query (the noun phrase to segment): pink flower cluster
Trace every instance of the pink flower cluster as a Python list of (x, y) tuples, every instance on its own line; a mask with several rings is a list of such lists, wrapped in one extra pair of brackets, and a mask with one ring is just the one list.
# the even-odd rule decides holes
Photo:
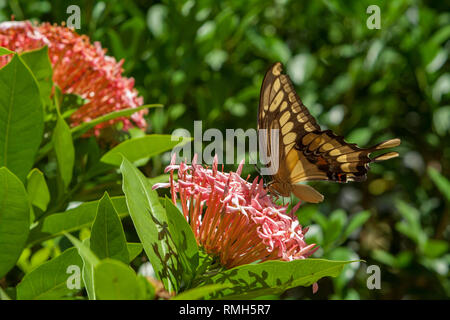
[[(303, 229), (294, 214), (300, 203), (293, 207), (291, 211), (287, 213), (288, 205), (283, 206), (277, 205), (264, 189), (262, 179), (255, 178), (252, 183), (239, 177), (242, 171), (243, 161), (239, 166), (236, 172), (225, 173), (217, 169), (217, 158), (215, 158), (212, 169), (196, 164), (196, 156), (191, 166), (183, 162), (176, 166), (174, 156), (171, 163), (165, 171), (170, 173), (170, 183), (155, 184), (153, 188), (170, 187), (172, 200), (175, 204), (179, 195), (183, 213), (195, 235), (198, 242), (206, 252), (219, 258), (222, 265), (228, 268), (257, 261), (274, 260), (282, 260), (289, 261), (297, 259), (305, 259), (316, 251), (318, 247), (314, 244), (307, 245), (304, 240), (304, 236), (308, 228)], [(174, 170), (178, 170), (178, 177), (177, 182), (173, 179)]]
[[(90, 43), (88, 36), (78, 34), (70, 28), (46, 23), (35, 25), (27, 21), (12, 21), (0, 23), (0, 46), (5, 47), (13, 51), (22, 52), (43, 47), (47, 45), (49, 49), (49, 55), (53, 68), (53, 81), (59, 86), (63, 93), (71, 93), (79, 95), (89, 101), (71, 115), (71, 124), (74, 126), (114, 111), (131, 108), (137, 108), (143, 104), (143, 98), (139, 96), (137, 91), (134, 87), (134, 79), (122, 77), (123, 67), (123, 60), (118, 62), (112, 57), (106, 55), (106, 50), (102, 48), (99, 42)], [(129, 118), (122, 117), (98, 125), (95, 129), (97, 136), (101, 129), (119, 121), (123, 122), (123, 129), (127, 130), (134, 125)], [(147, 124), (144, 118), (147, 110), (142, 110), (132, 114), (131, 119), (138, 127), (145, 128)], [(12, 56), (2, 56), (0, 60), (0, 68), (10, 60)]]

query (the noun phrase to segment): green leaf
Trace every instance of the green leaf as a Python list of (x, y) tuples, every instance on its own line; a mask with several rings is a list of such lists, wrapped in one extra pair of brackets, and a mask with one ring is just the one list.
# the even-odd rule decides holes
[(141, 299), (143, 296), (142, 286), (135, 272), (127, 265), (119, 261), (110, 259), (105, 259), (95, 267), (94, 276), (96, 294), (98, 299), (107, 300), (132, 300)]
[(143, 248), (142, 244), (140, 243), (127, 243), (127, 247), (128, 251), (129, 259), (128, 263), (130, 263), (142, 252)]
[[(0, 287), (0, 301), (3, 300), (11, 300), (11, 297), (7, 295), (9, 294), (6, 292)], [(0, 49), (1, 51), (1, 46)]]
[(81, 258), (76, 248), (69, 248), (60, 255), (53, 259), (47, 262), (42, 264), (26, 275), (22, 280), (17, 287), (17, 300), (55, 299), (60, 299), (68, 295), (77, 293), (82, 286), (81, 279), (81, 270), (83, 263)]
[(195, 300), (202, 299), (211, 294), (217, 291), (228, 288), (232, 287), (232, 284), (210, 284), (212, 285), (207, 285), (199, 287), (194, 288), (183, 292), (177, 295), (170, 300)]
[(158, 194), (152, 188), (146, 177), (124, 157), (121, 167), (123, 178), (123, 182), (122, 187), (125, 194), (128, 210), (148, 258), (154, 269), (157, 276), (164, 284), (169, 291), (176, 290), (177, 286), (177, 282), (173, 270), (177, 270), (177, 266), (173, 259), (176, 254), (175, 249), (170, 247), (166, 213), (159, 201)]
[[(81, 279), (81, 271), (83, 267), (83, 261), (78, 252), (77, 248), (69, 248), (60, 255), (53, 259), (39, 266), (24, 277), (17, 288), (17, 299), (22, 300), (51, 299), (60, 299), (72, 294), (76, 294), (83, 286)], [(130, 253), (130, 257), (135, 257), (142, 251), (142, 245), (138, 243), (128, 243), (128, 248)], [(78, 266), (78, 272), (76, 268)]]
[(258, 264), (243, 265), (220, 273), (206, 280), (204, 284), (232, 284), (231, 288), (222, 290), (211, 295), (208, 297), (213, 299), (222, 298), (231, 299), (235, 298), (244, 299), (250, 299), (269, 294), (281, 293), (290, 288), (301, 286), (310, 286), (321, 278), (329, 276), (335, 277), (339, 275), (345, 265), (355, 261), (333, 261), (321, 259), (306, 259), (302, 260), (296, 260), (288, 262), (284, 261), (269, 261)]
[(396, 256), (395, 256), (390, 253), (380, 249), (376, 249), (374, 250), (373, 250), (371, 255), (373, 259), (394, 268), (404, 268), (410, 265), (410, 263), (413, 258), (413, 253), (410, 251), (405, 251), (401, 252)]
[(155, 297), (155, 287), (151, 284), (147, 278), (141, 275), (137, 275), (138, 284), (140, 287), (140, 295), (139, 299), (144, 300), (153, 300)]
[(68, 233), (64, 233), (64, 234), (72, 243), (78, 250), (79, 253), (84, 262), (88, 262), (93, 266), (95, 267), (99, 262), (100, 261), (96, 255), (90, 250), (89, 246), (82, 242), (78, 239)]
[(136, 108), (132, 108), (115, 111), (99, 117), (87, 122), (85, 122), (71, 129), (72, 134), (76, 137), (80, 136), (97, 125), (104, 122), (120, 117), (128, 117), (137, 112), (146, 109), (158, 107), (164, 107), (160, 104), (151, 104), (149, 105), (144, 105)]
[(3, 166), (0, 170), (0, 279), (13, 267), (19, 258), (24, 247), (29, 233), (30, 221), (30, 207), (29, 200), (26, 193), (25, 188), (20, 180), (10, 171)]
[(450, 181), (442, 175), (435, 169), (431, 167), (428, 167), (428, 173), (430, 177), (436, 186), (442, 194), (446, 197), (447, 201), (449, 201), (450, 203)]
[(52, 253), (52, 251), (50, 247), (44, 247), (34, 252), (30, 260), (30, 266), (29, 264), (30, 271), (43, 263), (49, 259)]
[(2, 47), (0, 47), (0, 56), (11, 54), (15, 53), (13, 52), (15, 51), (12, 51), (6, 48)]
[(45, 212), (48, 204), (50, 200), (50, 195), (48, 187), (44, 175), (39, 169), (35, 168), (27, 175), (27, 190), (28, 194), (31, 204), (37, 207)]
[[(85, 287), (89, 300), (95, 300), (97, 299), (95, 291), (94, 274), (95, 267), (100, 261), (97, 262), (96, 260), (91, 260), (82, 256), (83, 263), (82, 276)], [(82, 240), (82, 244), (83, 244), (85, 248), (89, 248), (87, 252), (91, 251), (93, 255), (94, 253), (90, 250), (90, 240), (89, 238)]]
[[(45, 217), (39, 225), (31, 230), (29, 239), (28, 240), (28, 245), (33, 245), (52, 238), (63, 235), (64, 232), (73, 232), (86, 227), (91, 227), (95, 219), (99, 201), (92, 201), (84, 203), (77, 207), (60, 213), (56, 213)], [(125, 197), (121, 196), (111, 198), (114, 206), (118, 213), (120, 218), (122, 218), (128, 215), (128, 211), (125, 199)]]
[[(354, 278), (355, 274), (359, 268), (360, 263), (356, 262), (354, 263), (345, 265), (342, 272), (336, 277), (332, 279), (334, 284), (334, 290), (341, 294), (344, 289), (347, 285), (350, 280)], [(337, 247), (330, 252), (327, 257), (331, 260), (338, 260), (342, 261), (347, 260), (356, 260), (360, 258), (352, 249), (345, 247)]]
[(436, 239), (429, 239), (425, 244), (423, 251), (426, 256), (432, 258), (437, 258), (448, 252), (449, 245), (447, 241)]
[(363, 211), (354, 215), (354, 216), (349, 223), (346, 228), (342, 236), (343, 240), (347, 239), (354, 231), (365, 223), (370, 217), (370, 212), (368, 211)]
[(109, 258), (121, 261), (127, 264), (129, 261), (129, 255), (125, 236), (121, 221), (109, 197), (108, 193), (105, 193), (99, 203), (96, 217), (91, 229), (90, 248), (100, 259)]
[[(301, 226), (309, 225), (312, 219), (318, 212), (318, 210), (317, 205), (311, 204), (307, 203), (309, 204), (303, 206), (298, 210), (296, 214), (299, 222)], [(291, 203), (291, 205), (295, 205), (293, 204)]]
[(95, 267), (101, 262), (90, 249), (89, 246), (89, 239), (87, 239), (82, 242), (68, 233), (63, 233), (72, 243), (78, 250), (78, 252), (82, 259), (83, 265), (82, 276), (87, 293), (90, 300), (96, 300), (95, 288), (94, 281), (94, 273)]
[(346, 142), (347, 141), (358, 144), (359, 145), (365, 145), (369, 142), (371, 138), (373, 133), (371, 128), (364, 127), (362, 128), (357, 128), (350, 132), (346, 138)]
[(184, 138), (179, 138), (178, 140), (172, 141), (172, 135), (165, 135), (153, 134), (127, 140), (118, 145), (106, 153), (101, 159), (102, 162), (117, 166), (121, 164), (122, 160), (122, 155), (132, 162), (147, 158), (149, 158), (172, 149), (182, 141), (184, 141), (179, 146), (188, 142), (192, 139)]
[[(55, 86), (55, 93), (58, 92), (58, 96), (60, 99), (58, 100), (59, 108), (61, 115), (64, 119), (68, 118), (80, 108), (84, 105), (89, 102), (89, 99), (86, 99), (77, 94), (73, 93), (67, 93), (62, 94), (59, 87)], [(55, 114), (49, 115), (51, 118)], [(73, 128), (71, 128), (72, 134), (73, 132)]]
[(53, 84), (52, 78), (53, 74), (52, 66), (49, 58), (48, 51), (48, 46), (43, 47), (38, 49), (25, 52), (20, 55), (23, 60), (31, 70), (34, 75), (39, 86), (41, 98), (45, 105), (50, 105), (51, 101), (51, 95)]
[(403, 216), (404, 220), (396, 223), (396, 229), (400, 232), (404, 234), (417, 243), (422, 250), (427, 240), (427, 235), (422, 228), (420, 221), (420, 212), (416, 208), (403, 201), (399, 200), (395, 203), (399, 213)]
[[(170, 174), (163, 174), (156, 177), (148, 178), (149, 181), (151, 185), (158, 183), (168, 183), (170, 180)], [(178, 177), (174, 176), (174, 180), (178, 179), (176, 178)]]
[(450, 105), (448, 105), (440, 107), (433, 112), (433, 123), (437, 133), (441, 136), (445, 136), (446, 134), (450, 133)]
[(11, 170), (21, 181), (25, 181), (27, 175), (33, 165), (35, 156), (42, 139), (44, 126), (43, 113), (38, 85), (33, 75), (27, 66), (23, 62), (21, 58), (15, 54), (12, 60), (4, 67), (0, 71), (0, 166), (5, 166)]
[(416, 208), (405, 202), (400, 200), (396, 201), (396, 206), (399, 212), (403, 217), (406, 221), (411, 229), (418, 232), (421, 230), (420, 221), (420, 213)]
[(341, 209), (334, 210), (331, 214), (327, 223), (327, 226), (324, 232), (325, 237), (324, 242), (324, 246), (330, 246), (339, 236), (342, 232), (343, 228), (346, 223), (347, 219), (347, 216), (345, 211)]
[[(123, 117), (132, 115), (134, 113), (144, 109), (156, 107), (161, 107), (163, 105), (155, 104), (153, 105), (146, 105), (136, 108), (132, 108), (115, 111), (111, 113), (107, 114), (95, 119), (88, 122), (84, 122), (76, 127), (71, 128), (71, 131), (73, 139), (74, 140), (78, 138), (98, 124), (119, 117)], [(50, 141), (40, 149), (38, 155), (38, 159), (42, 158), (52, 149), (53, 145), (53, 141)], [(72, 109), (63, 113), (61, 117), (65, 118), (69, 116), (79, 108), (84, 103), (79, 106), (75, 105)], [(64, 94), (61, 109), (69, 107), (64, 105), (70, 95), (74, 101), (75, 97), (79, 97), (73, 94)], [(56, 92), (60, 92), (57, 89)]]
[(178, 253), (177, 257), (183, 269), (183, 280), (188, 283), (194, 278), (199, 261), (199, 252), (196, 240), (191, 228), (180, 210), (174, 205), (170, 199), (166, 198), (165, 201), (165, 206), (168, 223), (169, 232), (171, 236)]
[(65, 188), (67, 188), (72, 180), (72, 176), (75, 158), (75, 152), (71, 135), (70, 128), (62, 117), (58, 116), (56, 125), (53, 136), (53, 144), (57, 159), (59, 172)]
[(319, 211), (314, 215), (312, 216), (312, 220), (318, 223), (321, 228), (321, 229), (325, 231), (327, 228), (328, 221), (324, 215)]

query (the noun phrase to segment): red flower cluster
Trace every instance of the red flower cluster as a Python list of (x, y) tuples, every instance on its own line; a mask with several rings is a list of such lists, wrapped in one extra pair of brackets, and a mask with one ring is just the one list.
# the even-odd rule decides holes
[[(123, 67), (123, 60), (118, 62), (112, 57), (106, 55), (99, 42), (90, 43), (89, 37), (83, 35), (79, 35), (71, 29), (66, 27), (44, 23), (35, 26), (29, 22), (9, 21), (0, 24), (0, 46), (5, 47), (13, 51), (20, 52), (39, 48), (45, 45), (49, 47), (49, 55), (53, 68), (53, 80), (61, 89), (63, 93), (71, 93), (79, 95), (88, 102), (71, 115), (71, 124), (75, 126), (81, 123), (117, 110), (140, 107), (143, 103), (143, 98), (138, 96), (138, 92), (134, 87), (134, 79), (122, 77)], [(98, 125), (95, 129), (96, 135), (103, 128), (119, 121), (123, 122), (125, 131), (134, 125), (128, 118), (122, 117)], [(147, 127), (143, 116), (148, 110), (141, 110), (130, 117), (136, 125), (142, 128)], [(12, 57), (3, 55), (0, 59), (0, 67), (6, 64)]]
[[(195, 156), (192, 165), (187, 165), (183, 162), (179, 165), (175, 165), (175, 156), (171, 163), (165, 171), (170, 173), (170, 183), (162, 184), (155, 184), (153, 188), (170, 187), (172, 200), (176, 205), (177, 195), (179, 196), (183, 213), (191, 227), (198, 242), (207, 253), (219, 257), (222, 266), (229, 268), (258, 261), (275, 260), (282, 260), (289, 261), (297, 259), (304, 259), (314, 253), (318, 247), (314, 244), (306, 245), (304, 238), (307, 228), (303, 230), (296, 217), (293, 213), (298, 209), (300, 203), (287, 213), (288, 205), (280, 206), (273, 202), (272, 197), (267, 194), (263, 187), (262, 179), (255, 178), (252, 184), (240, 177), (242, 171), (243, 161), (236, 172), (225, 173), (218, 170), (216, 157), (211, 170), (196, 163)], [(178, 170), (178, 180), (174, 181), (173, 176), (174, 170)]]

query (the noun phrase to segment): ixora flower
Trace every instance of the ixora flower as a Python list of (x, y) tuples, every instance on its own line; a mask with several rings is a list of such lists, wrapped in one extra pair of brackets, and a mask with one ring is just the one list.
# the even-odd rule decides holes
[[(218, 258), (222, 266), (229, 268), (258, 261), (275, 260), (289, 261), (307, 258), (319, 248), (314, 244), (306, 244), (304, 238), (307, 228), (303, 229), (294, 214), (299, 207), (300, 203), (287, 212), (289, 205), (277, 205), (263, 187), (263, 181), (257, 177), (251, 183), (241, 177), (243, 162), (241, 162), (236, 172), (225, 173), (218, 170), (217, 157), (215, 157), (212, 168), (204, 167), (196, 163), (196, 155), (190, 166), (183, 162), (176, 166), (174, 156), (170, 164), (164, 171), (170, 173), (170, 183), (154, 184), (153, 189), (165, 187), (170, 187), (172, 201), (176, 204), (179, 196), (183, 213), (191, 228), (199, 244), (205, 252)], [(174, 180), (174, 170), (177, 170), (178, 180)]]
[[(74, 126), (114, 111), (131, 108), (137, 108), (143, 104), (143, 98), (139, 96), (137, 91), (134, 87), (134, 79), (123, 77), (123, 60), (118, 62), (112, 57), (106, 55), (106, 50), (102, 48), (99, 42), (90, 43), (89, 37), (83, 35), (79, 35), (71, 29), (66, 27), (44, 23), (38, 25), (25, 21), (10, 21), (0, 23), (0, 46), (19, 52), (40, 48), (47, 45), (49, 49), (49, 57), (53, 67), (53, 80), (60, 88), (63, 93), (71, 93), (79, 95), (88, 101), (70, 116), (71, 124)], [(94, 134), (98, 135), (101, 129), (117, 122), (123, 122), (123, 129), (127, 130), (135, 125), (141, 128), (146, 128), (145, 114), (148, 110), (140, 110), (131, 116), (132, 123), (129, 118), (124, 117), (114, 119), (96, 126)], [(3, 55), (0, 59), (0, 67), (4, 66), (12, 57)]]

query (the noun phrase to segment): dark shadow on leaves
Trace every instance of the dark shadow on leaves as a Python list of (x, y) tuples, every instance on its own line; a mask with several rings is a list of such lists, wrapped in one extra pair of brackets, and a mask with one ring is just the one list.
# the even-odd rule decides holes
[(172, 235), (170, 234), (167, 222), (158, 220), (149, 210), (150, 217), (157, 227), (158, 231), (158, 239), (161, 243), (161, 245), (166, 247), (166, 252), (163, 256), (157, 243), (153, 243), (152, 246), (153, 251), (160, 261), (163, 267), (159, 273), (158, 271), (158, 277), (161, 279), (167, 278), (176, 289), (182, 287), (187, 276), (187, 275), (191, 274), (196, 270), (185, 270), (190, 266), (194, 265), (195, 257), (188, 257), (184, 255), (179, 252), (186, 252), (188, 246), (187, 243), (187, 237), (184, 231), (182, 235), (183, 240), (179, 248), (175, 247), (175, 242)]

